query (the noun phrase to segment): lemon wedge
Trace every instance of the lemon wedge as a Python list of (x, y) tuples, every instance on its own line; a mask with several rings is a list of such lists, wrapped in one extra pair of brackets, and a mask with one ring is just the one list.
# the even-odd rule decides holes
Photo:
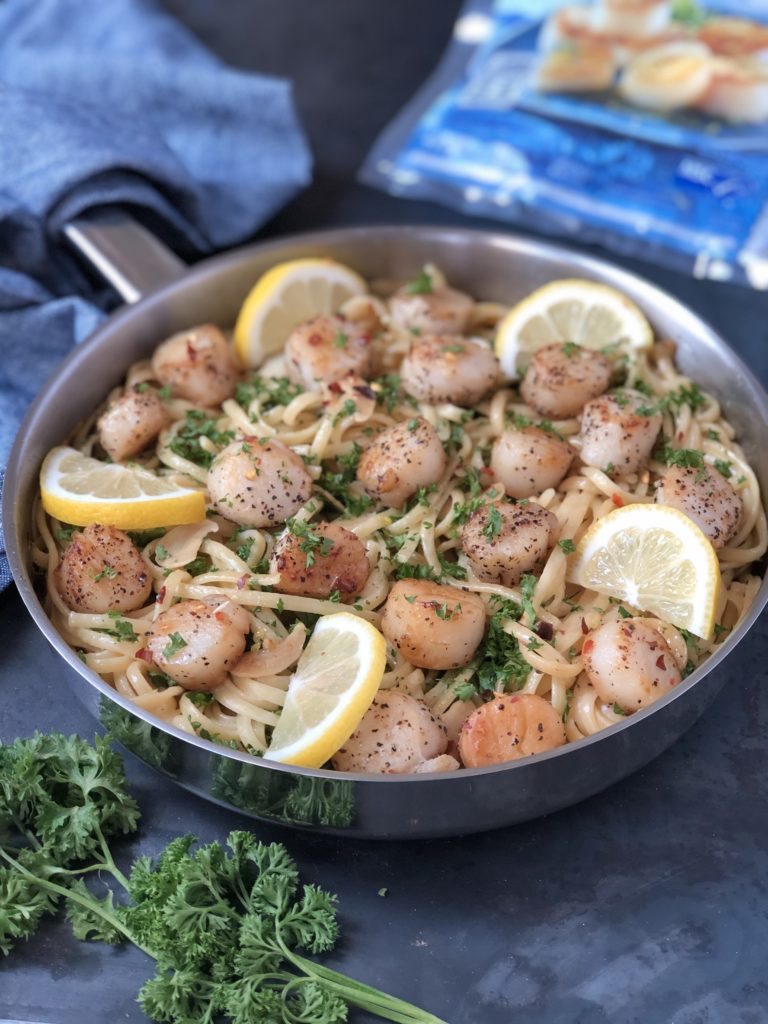
[(40, 479), (43, 507), (48, 514), (66, 523), (81, 526), (93, 524), (110, 525), (124, 529), (146, 529), (162, 526), (174, 526), (200, 521), (205, 518), (205, 496), (204, 491), (181, 487), (142, 468), (101, 462), (69, 447), (56, 447), (48, 453), (41, 468)]
[(285, 262), (273, 267), (262, 276), (247, 296), (238, 316), (234, 332), (235, 348), (242, 363), (248, 367), (258, 367), (266, 358), (281, 351), (291, 331), (301, 322), (318, 315), (336, 312), (342, 303), (354, 296), (363, 294), (368, 290), (365, 281), (352, 269), (331, 259), (305, 258)]
[(677, 509), (659, 504), (635, 504), (619, 508), (594, 522), (579, 543), (570, 565), (568, 579), (582, 586), (625, 602), (705, 639), (709, 638), (714, 626), (721, 585), (719, 563), (711, 543), (697, 525)]
[(298, 662), (295, 672), (290, 681), (285, 704), (272, 736), (270, 747), (264, 755), (266, 759), (312, 768), (319, 768), (349, 739), (373, 700), (380, 685), (386, 665), (386, 645), (383, 635), (367, 621), (350, 613), (338, 613), (320, 618)]
[(502, 320), (497, 328), (495, 350), (503, 371), (510, 379), (516, 379), (538, 349), (550, 344), (570, 341), (594, 350), (608, 349), (619, 353), (652, 347), (653, 331), (644, 314), (631, 300), (610, 286), (582, 279), (562, 279), (542, 286), (513, 307)]

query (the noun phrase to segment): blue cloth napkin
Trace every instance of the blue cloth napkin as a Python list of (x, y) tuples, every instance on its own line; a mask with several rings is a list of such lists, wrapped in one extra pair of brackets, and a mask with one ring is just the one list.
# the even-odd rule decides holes
[[(233, 70), (214, 57), (179, 24), (147, 0), (4, 0), (0, 5), (0, 479), (18, 423), (32, 397), (72, 345), (90, 333), (104, 315), (109, 293), (95, 293), (58, 237), (61, 225), (90, 209), (112, 204), (128, 208), (182, 255), (189, 257), (243, 241), (310, 179), (311, 161), (286, 81)], [(10, 580), (4, 548), (0, 545), (0, 589)]]

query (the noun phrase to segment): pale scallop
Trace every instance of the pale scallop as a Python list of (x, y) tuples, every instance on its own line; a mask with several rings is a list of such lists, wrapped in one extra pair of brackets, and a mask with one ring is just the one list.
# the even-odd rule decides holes
[(633, 58), (623, 72), (618, 85), (618, 91), (625, 100), (636, 106), (656, 111), (665, 112), (696, 105), (706, 93), (712, 78), (712, 60), (710, 51), (699, 42), (673, 42), (644, 51)]

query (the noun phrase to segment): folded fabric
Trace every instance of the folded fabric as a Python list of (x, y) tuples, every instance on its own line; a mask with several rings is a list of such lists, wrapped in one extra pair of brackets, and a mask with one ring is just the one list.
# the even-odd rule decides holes
[[(5, 0), (0, 5), (0, 476), (22, 413), (37, 390), (71, 345), (94, 329), (109, 301), (108, 293), (96, 293), (61, 243), (60, 229), (68, 221), (100, 206), (126, 207), (184, 257), (190, 257), (243, 241), (310, 179), (311, 159), (293, 107), (290, 83), (228, 68), (150, 0)], [(4, 550), (0, 548), (0, 588), (10, 580)]]

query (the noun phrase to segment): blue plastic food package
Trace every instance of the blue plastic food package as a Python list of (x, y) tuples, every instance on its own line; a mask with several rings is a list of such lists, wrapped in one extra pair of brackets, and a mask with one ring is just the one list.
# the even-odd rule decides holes
[(469, 0), (457, 22), (450, 47), (432, 78), (378, 139), (361, 172), (361, 180), (401, 196), (433, 199), (475, 214), (513, 221), (689, 270), (697, 277), (732, 281), (768, 290), (768, 2), (717, 0), (703, 7), (690, 0), (595, 0), (572, 3), (551, 0)]

